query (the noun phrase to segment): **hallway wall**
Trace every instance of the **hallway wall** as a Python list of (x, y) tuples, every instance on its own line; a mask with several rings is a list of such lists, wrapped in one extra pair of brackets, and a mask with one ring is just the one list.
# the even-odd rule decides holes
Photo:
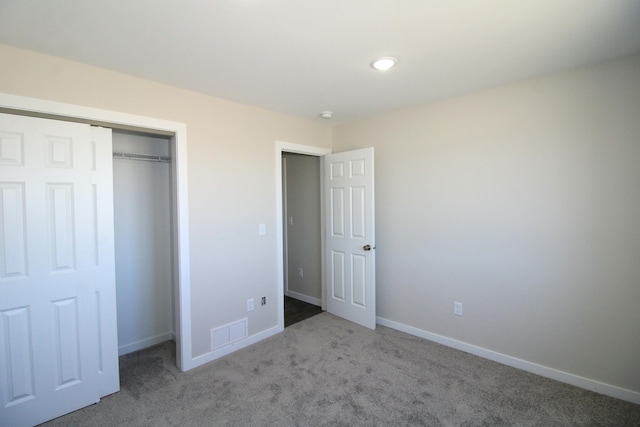
[[(316, 305), (321, 305), (321, 222), (320, 157), (289, 153), (284, 153), (283, 156), (286, 161), (286, 182), (288, 261), (288, 295)], [(298, 274), (301, 268), (303, 275)]]

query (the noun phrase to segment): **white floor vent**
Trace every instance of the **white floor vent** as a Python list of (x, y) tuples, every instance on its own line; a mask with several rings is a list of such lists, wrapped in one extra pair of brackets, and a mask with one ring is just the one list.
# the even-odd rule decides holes
[(248, 318), (245, 318), (210, 330), (211, 336), (211, 351), (215, 350), (247, 337), (248, 335)]

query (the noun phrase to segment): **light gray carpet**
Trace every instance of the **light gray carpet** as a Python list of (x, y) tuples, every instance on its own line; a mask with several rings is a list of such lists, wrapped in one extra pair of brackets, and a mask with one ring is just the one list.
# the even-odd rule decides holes
[(527, 373), (380, 326), (374, 332), (324, 313), (287, 328), (283, 333), (187, 373), (182, 373), (175, 368), (173, 343), (168, 343), (121, 357), (121, 392), (102, 399), (100, 403), (47, 423), (51, 426), (303, 426), (392, 426), (415, 425), (440, 426), (640, 426), (640, 406), (597, 394)]

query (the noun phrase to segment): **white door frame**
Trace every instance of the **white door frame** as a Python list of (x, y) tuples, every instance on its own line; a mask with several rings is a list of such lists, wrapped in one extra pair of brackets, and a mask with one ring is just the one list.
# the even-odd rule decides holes
[[(284, 330), (284, 256), (283, 207), (282, 163), (282, 153), (285, 152), (308, 155), (320, 157), (322, 163), (322, 157), (333, 152), (332, 150), (323, 148), (279, 141), (275, 141), (276, 199), (276, 229), (277, 251), (277, 269), (278, 321), (277, 325), (278, 331)], [(323, 195), (321, 192), (321, 247), (322, 259), (321, 271), (322, 309), (325, 310), (325, 290), (324, 267), (324, 220)], [(323, 169), (321, 164), (321, 174)]]
[(190, 278), (189, 229), (187, 168), (187, 145), (186, 124), (124, 113), (13, 95), (0, 93), (0, 110), (7, 113), (18, 112), (27, 115), (72, 120), (96, 125), (111, 126), (118, 128), (135, 128), (141, 130), (148, 130), (173, 135), (174, 158), (175, 208), (175, 222), (176, 274), (176, 299), (174, 303), (176, 310), (176, 360), (178, 368), (185, 371), (195, 367), (192, 355)]

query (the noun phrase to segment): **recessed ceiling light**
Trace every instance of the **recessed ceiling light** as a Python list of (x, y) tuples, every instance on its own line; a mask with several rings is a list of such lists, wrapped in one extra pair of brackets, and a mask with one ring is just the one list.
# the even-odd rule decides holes
[(324, 111), (320, 113), (320, 116), (325, 119), (331, 119), (333, 115), (333, 112), (329, 111)]
[(375, 69), (380, 71), (384, 71), (388, 70), (397, 64), (397, 59), (393, 57), (381, 57), (371, 62), (371, 66)]

